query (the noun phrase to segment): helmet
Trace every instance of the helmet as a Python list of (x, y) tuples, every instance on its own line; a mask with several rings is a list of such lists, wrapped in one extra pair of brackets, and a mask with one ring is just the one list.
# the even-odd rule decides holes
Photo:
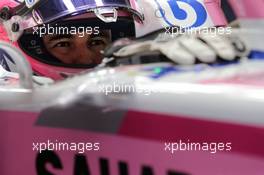
[(221, 8), (220, 0), (160, 0), (138, 0), (138, 6), (143, 7), (141, 10), (145, 16), (144, 24), (136, 23), (136, 36), (140, 37), (157, 30), (163, 28), (175, 26), (179, 26), (183, 28), (198, 28), (218, 26), (225, 26), (227, 23), (225, 16)]
[(0, 2), (0, 17), (3, 25), (0, 25), (0, 40), (8, 41), (10, 39), (12, 40), (14, 45), (19, 48), (24, 52), (27, 59), (30, 63), (35, 73), (40, 75), (49, 77), (55, 79), (61, 79), (71, 74), (77, 73), (85, 69), (95, 67), (97, 64), (93, 62), (88, 64), (71, 64), (62, 62), (58, 57), (49, 51), (42, 36), (52, 33), (60, 33), (61, 30), (56, 30), (57, 28), (66, 30), (66, 33), (77, 34), (80, 32), (92, 34), (95, 32), (100, 33), (105, 30), (108, 34), (109, 40), (113, 41), (114, 40), (121, 37), (130, 37), (135, 35), (135, 25), (134, 21), (141, 23), (143, 20), (143, 15), (136, 8), (134, 0), (104, 0), (100, 1), (90, 0), (35, 0), (18, 0), (4, 0)]

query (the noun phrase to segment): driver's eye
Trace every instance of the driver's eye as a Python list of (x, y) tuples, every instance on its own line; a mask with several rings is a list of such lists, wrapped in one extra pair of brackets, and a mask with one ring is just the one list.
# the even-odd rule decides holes
[(105, 39), (100, 37), (95, 37), (91, 39), (88, 43), (88, 47), (92, 47), (97, 46), (106, 45), (106, 43), (107, 43)]
[(71, 45), (71, 43), (69, 42), (63, 41), (61, 42), (60, 42), (54, 45), (53, 48), (60, 47), (70, 47)]

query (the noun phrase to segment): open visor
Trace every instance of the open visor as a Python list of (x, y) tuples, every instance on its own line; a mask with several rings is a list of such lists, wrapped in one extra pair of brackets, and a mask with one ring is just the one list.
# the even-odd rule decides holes
[[(102, 51), (113, 41), (122, 37), (135, 37), (135, 28), (133, 19), (125, 17), (121, 17), (114, 23), (106, 23), (96, 18), (82, 18), (78, 19), (54, 21), (55, 22), (25, 30), (22, 35), (17, 41), (19, 46), (31, 59), (31, 63), (34, 62), (36, 66), (40, 64), (46, 67), (52, 66), (77, 69), (84, 68), (92, 68), (99, 64), (103, 58)], [(76, 60), (74, 61), (70, 62), (64, 59), (71, 60)]]

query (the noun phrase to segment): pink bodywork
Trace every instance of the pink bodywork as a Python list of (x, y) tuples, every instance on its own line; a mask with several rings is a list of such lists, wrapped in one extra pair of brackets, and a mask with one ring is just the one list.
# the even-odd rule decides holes
[(230, 5), (231, 5), (235, 12), (238, 18), (256, 18), (256, 19), (260, 18), (264, 18), (264, 1), (262, 0), (229, 0)]
[(227, 21), (223, 12), (221, 9), (221, 0), (205, 0), (205, 5), (209, 14), (210, 14), (210, 16), (215, 26), (223, 26), (227, 25)]

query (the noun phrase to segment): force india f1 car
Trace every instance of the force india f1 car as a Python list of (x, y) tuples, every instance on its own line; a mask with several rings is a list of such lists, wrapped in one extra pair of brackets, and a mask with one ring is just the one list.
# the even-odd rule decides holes
[[(1, 140), (0, 149), (1, 160), (0, 173), (4, 175), (26, 174), (53, 175), (100, 175), (206, 175), (260, 175), (264, 174), (264, 81), (264, 67), (262, 39), (264, 35), (260, 32), (254, 35), (245, 34), (243, 39), (253, 47), (250, 56), (232, 64), (217, 64), (211, 65), (199, 64), (192, 66), (177, 66), (171, 63), (161, 63), (113, 67), (100, 67), (91, 72), (85, 72), (65, 80), (53, 83), (48, 79), (33, 78), (30, 67), (21, 53), (4, 42), (0, 43), (1, 49), (8, 53), (19, 66), (19, 75), (9, 73), (1, 68), (0, 95), (0, 136)], [(249, 20), (242, 20), (239, 25), (247, 25)], [(261, 20), (257, 20), (259, 25)]]

